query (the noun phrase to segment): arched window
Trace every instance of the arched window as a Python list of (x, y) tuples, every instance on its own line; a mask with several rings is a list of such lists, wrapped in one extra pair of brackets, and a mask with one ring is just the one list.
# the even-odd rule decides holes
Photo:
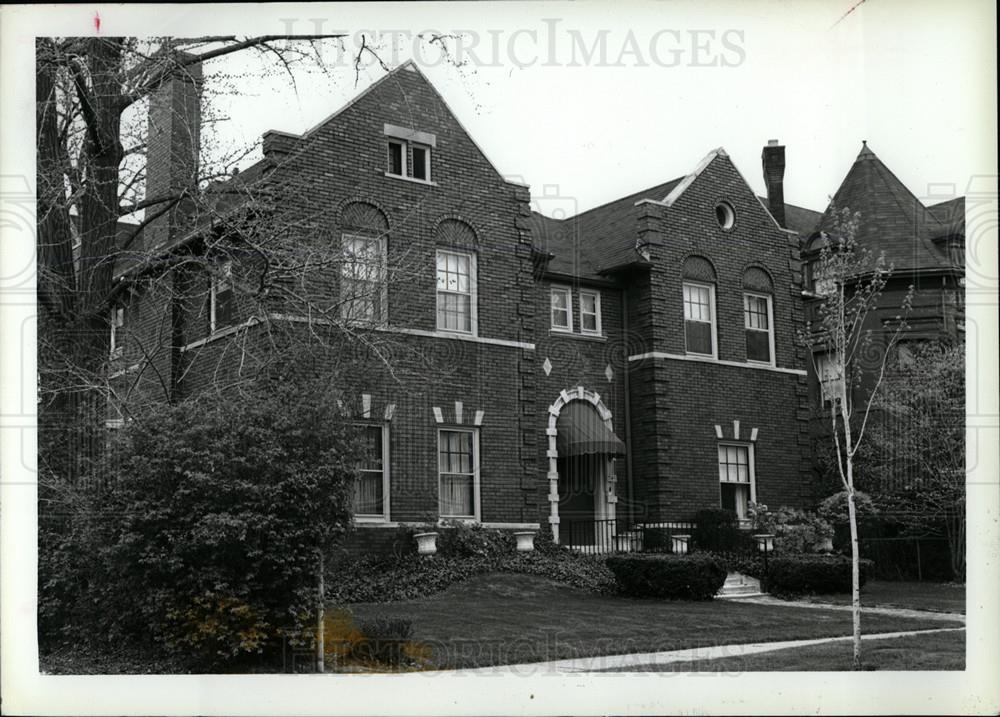
[(387, 321), (386, 240), (388, 221), (384, 213), (377, 207), (367, 202), (357, 201), (347, 204), (341, 211), (340, 216), (342, 260), (340, 297), (342, 318), (351, 323), (381, 324)]
[(685, 349), (688, 354), (715, 358), (717, 353), (715, 293), (716, 276), (713, 266), (707, 259), (699, 256), (690, 256), (685, 261), (682, 268), (683, 282), (683, 301), (685, 332)]
[(436, 260), (437, 330), (474, 335), (478, 334), (477, 315), (477, 235), (470, 225), (458, 219), (445, 219), (438, 224), (435, 231), (435, 240), (437, 244)]
[(744, 273), (742, 283), (744, 291), (743, 296), (747, 362), (774, 365), (773, 286), (771, 278), (762, 268), (751, 266)]

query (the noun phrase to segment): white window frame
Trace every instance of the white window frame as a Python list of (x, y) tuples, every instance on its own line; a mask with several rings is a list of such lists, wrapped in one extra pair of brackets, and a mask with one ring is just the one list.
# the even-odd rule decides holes
[[(385, 172), (387, 176), (394, 177), (400, 177), (405, 178), (409, 175), (407, 174), (408, 164), (408, 141), (392, 137), (387, 137), (386, 152), (387, 167)], [(401, 161), (401, 173), (398, 174), (392, 171), (390, 160), (389, 149), (391, 145), (397, 145), (400, 147)]]
[[(720, 450), (728, 447), (743, 448), (747, 449), (748, 483), (737, 481), (724, 480), (719, 475), (720, 495), (720, 507), (722, 498), (721, 487), (724, 484), (735, 485), (749, 485), (749, 492), (748, 503), (757, 503), (755, 467), (755, 445), (752, 443), (733, 441), (721, 441), (717, 443), (717, 455), (716, 468), (717, 474), (722, 464), (721, 457), (719, 454)], [(748, 519), (746, 516), (738, 519), (744, 521)]]
[(416, 149), (424, 150), (425, 154), (424, 168), (426, 177), (419, 178), (413, 173), (417, 163), (415, 159), (410, 166), (410, 171), (409, 178), (415, 181), (432, 183), (432, 150), (431, 146), (418, 143), (410, 143), (410, 152)]
[[(686, 280), (682, 282), (682, 315), (684, 323), (685, 353), (686, 355), (717, 359), (718, 348), (717, 345), (717, 320), (716, 307), (715, 284)], [(684, 305), (683, 288), (688, 286), (702, 288), (707, 288), (709, 293), (709, 305), (711, 332), (711, 353), (709, 354), (688, 350), (687, 339), (686, 324), (689, 320), (686, 315), (686, 310)], [(700, 321), (692, 320), (698, 323), (705, 323)]]
[[(601, 310), (601, 295), (600, 291), (589, 289), (581, 289), (578, 291), (579, 313), (579, 323), (580, 331), (581, 335), (598, 336), (603, 335), (602, 331)], [(596, 328), (591, 330), (585, 328), (584, 323), (584, 316), (589, 314), (583, 310), (583, 296), (590, 296), (594, 297), (596, 319), (595, 324)]]
[(381, 429), (382, 471), (382, 488), (383, 492), (382, 507), (382, 514), (360, 514), (354, 513), (354, 522), (359, 523), (382, 523), (390, 521), (390, 456), (389, 423), (360, 423), (359, 427), (365, 429), (377, 427)]
[(761, 332), (761, 329), (751, 328), (748, 324), (748, 298), (752, 297), (765, 300), (767, 309), (769, 358), (768, 362), (747, 358), (748, 363), (763, 365), (774, 366), (776, 361), (775, 352), (775, 335), (773, 315), (773, 300), (770, 294), (755, 292), (744, 292), (744, 325), (745, 331), (754, 331)]
[(110, 356), (115, 359), (123, 354), (123, 348), (119, 341), (118, 331), (124, 329), (125, 319), (125, 306), (117, 305), (111, 308), (110, 313), (110, 326), (109, 349)]
[[(481, 497), (480, 488), (481, 484), (480, 465), (480, 436), (479, 429), (457, 426), (445, 427), (438, 428), (436, 436), (437, 440), (435, 454), (438, 494), (438, 512), (440, 520), (449, 519), (480, 522), (481, 518)], [(473, 500), (474, 515), (447, 515), (442, 512), (441, 497), (442, 474), (440, 462), (441, 438), (443, 433), (457, 433), (472, 433)]]
[(837, 386), (844, 383), (845, 379), (842, 371), (839, 377), (824, 378), (825, 374), (824, 367), (824, 359), (829, 357), (833, 363), (839, 366), (839, 360), (836, 359), (837, 350), (829, 350), (827, 351), (820, 351), (814, 354), (814, 362), (820, 393), (821, 402), (825, 404), (833, 401), (839, 399), (842, 393), (840, 389), (833, 391), (829, 390), (829, 386)]
[[(573, 307), (573, 291), (571, 287), (563, 285), (551, 285), (549, 293), (549, 306), (550, 328), (551, 332), (566, 333), (572, 333), (574, 324)], [(552, 298), (557, 292), (565, 294), (567, 311), (568, 325), (562, 326), (555, 324), (553, 315)]]
[[(435, 291), (435, 325), (438, 332), (468, 336), (478, 336), (478, 321), (477, 256), (475, 252), (464, 251), (447, 248), (437, 248), (435, 255), (434, 283)], [(438, 295), (442, 293), (463, 295), (465, 292), (454, 292), (437, 288), (437, 268), (438, 258), (443, 254), (467, 257), (469, 261), (470, 281), (470, 331), (443, 327), (441, 323), (441, 315), (438, 309)]]
[[(228, 286), (229, 291), (233, 293), (233, 301), (235, 301), (235, 293), (232, 278), (232, 260), (226, 260), (217, 264), (217, 271), (212, 273), (211, 277), (210, 300), (210, 333), (211, 335), (230, 327), (219, 327), (217, 324), (217, 293), (220, 293), (223, 286)], [(234, 321), (230, 326), (234, 326), (237, 322)]]
[(386, 240), (384, 236), (375, 237), (368, 235), (346, 232), (341, 235), (341, 251), (346, 260), (346, 243), (350, 240), (358, 240), (377, 243), (379, 262), (377, 279), (380, 289), (380, 315), (375, 317), (370, 321), (349, 316), (348, 308), (351, 304), (350, 300), (346, 299), (343, 292), (344, 266), (342, 266), (340, 276), (340, 314), (342, 319), (353, 324), (381, 326), (388, 322), (388, 293)]

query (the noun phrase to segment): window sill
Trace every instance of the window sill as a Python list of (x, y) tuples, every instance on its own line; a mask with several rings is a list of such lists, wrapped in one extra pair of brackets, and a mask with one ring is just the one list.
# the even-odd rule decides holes
[(552, 329), (550, 332), (550, 336), (563, 337), (586, 340), (600, 342), (607, 342), (607, 336), (600, 334), (591, 334), (577, 333)]
[(354, 523), (358, 525), (380, 525), (389, 524), (390, 522), (388, 518), (384, 516), (361, 516), (355, 515), (353, 518)]
[(251, 318), (245, 322), (229, 326), (219, 329), (200, 339), (194, 341), (182, 347), (181, 351), (185, 352), (239, 332), (239, 331), (258, 323), (257, 319)]
[(436, 182), (429, 180), (423, 180), (407, 176), (393, 174), (386, 171), (383, 176), (390, 178), (427, 186), (438, 186)]
[(759, 361), (747, 359), (746, 363), (751, 366), (759, 367), (764, 368), (776, 368), (776, 363), (769, 361)]

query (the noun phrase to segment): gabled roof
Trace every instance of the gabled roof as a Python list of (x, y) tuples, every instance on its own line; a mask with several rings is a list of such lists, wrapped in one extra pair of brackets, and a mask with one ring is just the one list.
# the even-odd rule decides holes
[(634, 249), (637, 236), (636, 223), (639, 211), (635, 202), (645, 199), (661, 202), (685, 179), (680, 177), (604, 204), (566, 219), (556, 220), (532, 211), (532, 225), (534, 246), (539, 251), (553, 255), (547, 269), (553, 272), (587, 278), (598, 278), (601, 272), (637, 259)]
[(952, 267), (948, 257), (933, 244), (933, 238), (944, 233), (945, 229), (937, 215), (928, 210), (921, 202), (886, 166), (864, 142), (862, 149), (815, 229), (815, 232), (832, 232), (835, 227), (835, 213), (844, 208), (860, 215), (860, 225), (857, 238), (858, 243), (877, 254), (884, 251), (887, 260), (896, 270), (933, 269)]
[[(815, 229), (823, 215), (822, 212), (817, 211), (791, 204), (785, 203), (785, 229), (793, 231), (804, 237), (808, 237)], [(768, 206), (768, 198), (763, 196), (758, 196), (758, 199), (766, 206)]]

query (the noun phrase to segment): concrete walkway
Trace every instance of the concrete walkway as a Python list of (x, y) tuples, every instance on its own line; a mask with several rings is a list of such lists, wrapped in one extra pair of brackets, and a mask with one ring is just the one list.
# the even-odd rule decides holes
[[(965, 623), (966, 618), (965, 614), (887, 607), (871, 607), (862, 605), (862, 614), (874, 615), (873, 614), (901, 617)], [(735, 601), (776, 606), (799, 607), (803, 608), (833, 610), (849, 611), (853, 608), (849, 605), (803, 601), (782, 600), (768, 595), (756, 595), (752, 596), (733, 596), (727, 599)]]
[[(790, 648), (803, 647), (828, 643), (851, 641), (852, 635), (812, 639), (701, 647), (674, 651), (600, 656), (562, 660), (494, 666), (483, 668), (456, 670), (446, 672), (484, 676), (512, 674), (522, 676), (591, 672), (626, 669), (639, 672), (649, 666), (749, 655)], [(922, 630), (863, 635), (863, 641), (878, 640), (964, 630), (963, 626)]]

